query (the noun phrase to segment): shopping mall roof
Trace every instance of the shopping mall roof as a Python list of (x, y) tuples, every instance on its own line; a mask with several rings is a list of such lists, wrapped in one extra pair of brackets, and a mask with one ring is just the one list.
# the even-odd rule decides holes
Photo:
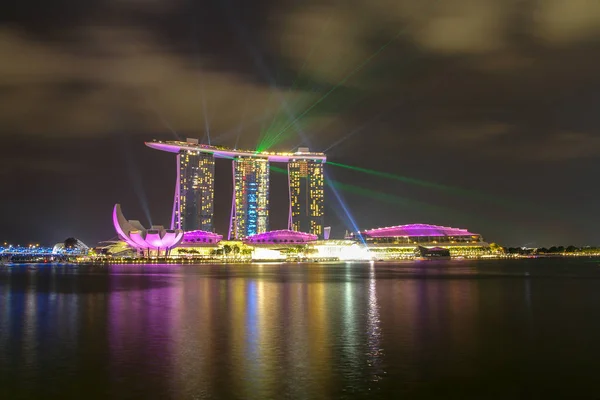
[(479, 236), (478, 234), (472, 233), (465, 229), (456, 228), (425, 224), (410, 224), (406, 225), (403, 225), (373, 229), (361, 232), (362, 235), (368, 237), (406, 237), (429, 236)]
[(188, 231), (184, 232), (182, 241), (181, 241), (180, 245), (184, 245), (191, 246), (201, 244), (214, 244), (219, 242), (222, 240), (223, 236), (219, 234), (211, 232), (199, 230), (192, 231)]
[(317, 240), (318, 236), (313, 234), (288, 230), (277, 230), (256, 234), (248, 237), (243, 241), (250, 244), (255, 244), (259, 243), (270, 244), (276, 243), (280, 244), (303, 243), (312, 242)]

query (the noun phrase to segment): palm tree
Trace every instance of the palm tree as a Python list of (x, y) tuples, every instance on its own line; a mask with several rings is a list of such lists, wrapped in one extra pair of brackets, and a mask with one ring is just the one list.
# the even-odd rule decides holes
[(251, 256), (252, 254), (252, 250), (248, 248), (245, 248), (241, 250), (241, 254), (247, 256)]
[(230, 252), (231, 254), (232, 248), (230, 245), (227, 244), (223, 246), (223, 251), (226, 257), (227, 256), (228, 256)]

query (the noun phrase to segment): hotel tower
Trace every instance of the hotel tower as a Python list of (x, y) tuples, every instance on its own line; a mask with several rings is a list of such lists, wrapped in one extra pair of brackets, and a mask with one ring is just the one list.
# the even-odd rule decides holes
[(177, 156), (178, 172), (172, 218), (172, 229), (181, 229), (185, 231), (201, 230), (211, 232), (213, 231), (214, 193), (214, 176), (215, 160), (212, 154), (190, 151), (181, 151)]
[[(289, 220), (288, 229), (301, 232), (311, 233), (317, 235), (322, 239), (324, 231), (324, 179), (323, 162), (319, 160), (307, 159), (299, 159), (291, 158), (288, 164), (288, 176), (289, 182), (290, 204)], [(304, 148), (300, 148), (298, 153), (308, 153), (308, 149)]]
[(173, 206), (172, 229), (213, 231), (214, 206), (215, 158), (232, 159), (233, 189), (230, 224), (228, 238), (232, 240), (238, 240), (269, 231), (269, 175), (271, 162), (288, 163), (289, 212), (288, 229), (296, 231), (315, 234), (322, 238), (324, 233), (324, 182), (323, 167), (327, 157), (322, 153), (314, 153), (305, 148), (299, 148), (297, 152), (256, 152), (199, 144), (197, 139), (189, 139), (185, 142), (177, 141), (160, 142), (156, 141), (145, 143), (148, 147), (177, 154), (177, 175), (175, 197)]
[(233, 182), (234, 192), (232, 204), (231, 218), (229, 238), (241, 239), (259, 233), (263, 233), (268, 231), (269, 218), (268, 214), (269, 208), (269, 160), (250, 157), (238, 157), (233, 159)]

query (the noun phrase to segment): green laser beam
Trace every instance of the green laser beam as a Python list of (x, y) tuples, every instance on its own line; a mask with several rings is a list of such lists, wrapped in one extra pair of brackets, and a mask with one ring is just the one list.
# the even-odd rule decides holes
[[(406, 205), (425, 204), (423, 203), (401, 197), (394, 195), (384, 193), (375, 191), (370, 189), (362, 188), (358, 186), (349, 184), (345, 184), (338, 181), (329, 180), (330, 184), (334, 186), (333, 187), (358, 194), (370, 196), (377, 199), (386, 200), (393, 200), (397, 202), (404, 201)], [(287, 174), (288, 173), (287, 169), (280, 168), (272, 165), (271, 164), (270, 169), (275, 172)], [(435, 206), (431, 206), (441, 210), (446, 210), (447, 208)]]
[(271, 147), (276, 139), (289, 129), (295, 122), (302, 118), (325, 99), (357, 73), (373, 59), (381, 53), (403, 33), (407, 29), (404, 27), (391, 39), (370, 56), (368, 57), (348, 74), (343, 79), (303, 112), (290, 123), (285, 126), (281, 131), (277, 133), (274, 137), (268, 144), (266, 148), (259, 149), (259, 151), (263, 151)]
[[(269, 95), (266, 102), (263, 122), (261, 126), (259, 138), (259, 142), (262, 142), (264, 140), (265, 128), (266, 121), (270, 112), (272, 107), (271, 102), (273, 99), (274, 95), (278, 92), (277, 81), (279, 77), (279, 71), (277, 71), (275, 76), (274, 83), (274, 87), (270, 85)], [(274, 116), (278, 114), (275, 110), (273, 113)], [(277, 105), (275, 102), (275, 106)]]
[(513, 222), (509, 223), (504, 220), (500, 220), (496, 218), (483, 217), (455, 210), (450, 208), (413, 200), (398, 196), (364, 188), (357, 186), (343, 183), (336, 181), (330, 181), (330, 185), (337, 189), (342, 190), (347, 193), (362, 196), (370, 199), (414, 209), (419, 209), (440, 215), (445, 216), (451, 215), (455, 218), (459, 218), (463, 221), (476, 222), (481, 223), (482, 220), (488, 221), (498, 227), (509, 228), (512, 230), (516, 227), (523, 226), (518, 222)]
[[(321, 42), (318, 41), (312, 45), (311, 49), (308, 54), (305, 58), (300, 68), (296, 77), (292, 83), (291, 87), (288, 89), (287, 94), (294, 90), (302, 75), (304, 70), (307, 65), (309, 60), (317, 47), (317, 44)], [(275, 121), (278, 120), (276, 113), (272, 119), (271, 123), (266, 131), (267, 135), (271, 130)], [(331, 15), (325, 23), (322, 29), (321, 36), (328, 26), (331, 19)], [(262, 140), (258, 147), (259, 149), (261, 146)], [(262, 139), (262, 133), (260, 138)], [(268, 136), (266, 140), (269, 140)]]
[[(280, 104), (279, 109), (273, 113), (273, 117), (271, 123), (267, 129), (263, 132), (261, 134), (259, 142), (257, 146), (257, 151), (263, 151), (260, 149), (267, 149), (270, 147), (270, 143), (276, 140), (274, 134), (275, 131), (289, 122), (296, 127), (296, 131), (300, 131), (299, 125), (303, 122), (295, 120), (295, 112), (293, 111), (296, 107), (294, 106), (302, 101), (303, 95), (299, 93), (298, 98), (293, 106), (288, 103), (287, 107)], [(287, 111), (282, 112), (281, 108), (287, 108)]]
[(458, 190), (467, 194), (471, 194), (471, 191), (463, 190), (440, 184), (416, 179), (385, 172), (343, 164), (330, 161), (326, 161), (328, 165), (332, 165), (338, 167), (373, 175), (380, 177), (385, 178), (401, 181), (403, 182), (436, 189), (452, 191)]
[(395, 36), (383, 45), (374, 53), (366, 59), (353, 70), (349, 74), (314, 103), (300, 115), (285, 127), (271, 139), (267, 142), (261, 139), (257, 147), (257, 152), (266, 150), (274, 145), (278, 137), (292, 126), (294, 126), (297, 120), (302, 119), (306, 113), (310, 112), (313, 108), (327, 97), (360, 70), (394, 41), (408, 29), (409, 24), (406, 24)]
[[(504, 220), (500, 220), (488, 217), (482, 218), (469, 213), (462, 212), (448, 207), (436, 205), (391, 194), (377, 191), (350, 184), (346, 184), (335, 180), (328, 180), (327, 183), (334, 188), (350, 194), (358, 195), (369, 199), (391, 204), (403, 206), (409, 208), (418, 209), (445, 216), (450, 215), (456, 218), (467, 221), (474, 221), (478, 222), (483, 219), (492, 222), (497, 226), (508, 227), (513, 229), (520, 224), (513, 222), (509, 224)], [(279, 167), (271, 166), (272, 171), (279, 173), (287, 174), (288, 171)]]
[(272, 87), (271, 89), (265, 105), (264, 117), (261, 126), (260, 133), (259, 142), (262, 142), (265, 131), (264, 130), (265, 125), (265, 121), (270, 113), (271, 107), (271, 102), (273, 97), (275, 93), (275, 91)]
[[(476, 199), (488, 201), (500, 205), (510, 208), (517, 208), (521, 209), (525, 207), (537, 210), (544, 210), (539, 205), (528, 204), (521, 202), (517, 202), (513, 200), (490, 195), (473, 190), (454, 187), (441, 184), (407, 177), (386, 172), (379, 171), (328, 161), (326, 164), (379, 177), (399, 181), (405, 183), (442, 191), (454, 194), (471, 197)], [(553, 212), (549, 209), (544, 211)]]
[[(438, 206), (410, 199), (365, 188), (354, 185), (348, 184), (333, 180), (329, 180), (328, 183), (335, 188), (351, 193), (368, 197), (373, 199), (409, 206), (416, 206), (442, 212), (453, 211), (446, 207)], [(288, 170), (273, 166), (272, 166), (270, 167), (274, 172), (287, 174)]]
[(454, 211), (446, 207), (438, 206), (406, 198), (361, 187), (349, 184), (345, 184), (338, 181), (330, 181), (330, 183), (334, 188), (342, 190), (346, 192), (363, 196), (373, 199), (395, 204), (426, 209), (431, 211), (447, 213)]
[(440, 206), (403, 197), (368, 189), (354, 185), (342, 183), (338, 181), (331, 181), (330, 183), (334, 188), (342, 190), (347, 193), (362, 196), (370, 199), (414, 209), (418, 209), (444, 216), (452, 215), (455, 218), (459, 218), (463, 221), (476, 222), (480, 223), (483, 220), (488, 221), (496, 226), (513, 229), (517, 226), (523, 226), (518, 222), (513, 222), (509, 223), (505, 220), (501, 220), (497, 218), (482, 217), (456, 210), (448, 207)]

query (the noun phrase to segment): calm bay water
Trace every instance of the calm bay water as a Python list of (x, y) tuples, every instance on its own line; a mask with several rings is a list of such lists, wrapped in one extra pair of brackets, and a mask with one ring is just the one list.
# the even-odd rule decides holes
[(384, 265), (356, 264), (322, 265), (282, 264), (212, 266), (0, 267), (0, 399), (84, 399), (103, 398), (222, 399), (437, 398), (599, 398), (600, 390), (600, 259), (538, 259), (534, 260), (423, 262)]

